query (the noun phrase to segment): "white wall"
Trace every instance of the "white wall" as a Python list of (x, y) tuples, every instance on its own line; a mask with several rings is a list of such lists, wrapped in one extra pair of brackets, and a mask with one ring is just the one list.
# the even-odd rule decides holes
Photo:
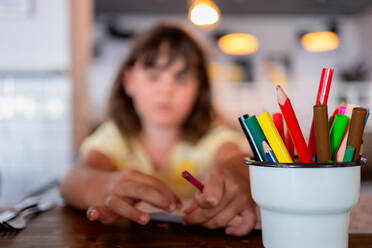
[[(367, 65), (371, 68), (372, 68), (372, 9), (359, 16), (358, 23), (361, 31), (360, 34), (360, 51), (359, 56), (360, 54), (360, 60), (365, 61)], [(369, 76), (370, 81), (372, 81), (372, 73), (370, 73)]]
[(33, 10), (28, 18), (23, 19), (3, 18), (0, 19), (0, 72), (9, 71), (65, 71), (69, 69), (70, 62), (69, 37), (69, 1), (65, 0), (35, 0), (30, 3), (34, 3)]
[(6, 204), (19, 201), (27, 194), (51, 180), (60, 178), (71, 165), (72, 159), (71, 102), (72, 97), (71, 80), (67, 75), (41, 74), (32, 76), (28, 75), (0, 75), (0, 204)]

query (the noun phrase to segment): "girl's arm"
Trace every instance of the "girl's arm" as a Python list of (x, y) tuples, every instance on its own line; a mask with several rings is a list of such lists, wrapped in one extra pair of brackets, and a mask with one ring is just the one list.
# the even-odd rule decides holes
[(96, 217), (91, 219), (100, 221), (106, 224), (112, 223), (120, 216), (127, 218), (142, 224), (148, 223), (149, 219), (149, 215), (135, 208), (133, 205), (140, 201), (144, 201), (152, 205), (167, 211), (172, 212), (177, 208), (181, 207), (181, 203), (177, 196), (161, 181), (151, 176), (132, 170), (113, 171), (113, 166), (109, 158), (102, 153), (95, 151), (88, 151), (77, 165), (69, 170), (63, 179), (61, 185), (61, 193), (67, 203), (77, 208), (85, 210), (93, 207), (96, 211)]
[(109, 158), (100, 152), (92, 150), (83, 155), (78, 164), (71, 168), (64, 177), (61, 183), (60, 190), (63, 197), (68, 204), (76, 208), (83, 210), (87, 209), (90, 206), (99, 203), (103, 203), (106, 193), (104, 189), (109, 182), (111, 178), (115, 176), (115, 172), (113, 170), (113, 166)]

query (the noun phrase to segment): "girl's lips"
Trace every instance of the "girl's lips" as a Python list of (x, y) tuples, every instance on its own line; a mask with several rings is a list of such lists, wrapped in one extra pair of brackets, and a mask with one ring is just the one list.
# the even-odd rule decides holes
[(160, 104), (156, 105), (156, 108), (163, 111), (169, 111), (171, 109), (171, 105), (169, 104)]

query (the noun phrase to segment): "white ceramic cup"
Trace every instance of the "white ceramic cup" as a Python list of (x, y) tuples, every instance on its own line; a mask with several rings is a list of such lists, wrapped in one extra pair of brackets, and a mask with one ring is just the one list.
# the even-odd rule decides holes
[(366, 159), (360, 161), (348, 163), (322, 164), (279, 164), (255, 162), (247, 160), (244, 162), (249, 165), (252, 197), (259, 207), (261, 212), (262, 232), (264, 248), (341, 248), (348, 247), (349, 214), (351, 209), (358, 201), (360, 188), (360, 166), (367, 163)]

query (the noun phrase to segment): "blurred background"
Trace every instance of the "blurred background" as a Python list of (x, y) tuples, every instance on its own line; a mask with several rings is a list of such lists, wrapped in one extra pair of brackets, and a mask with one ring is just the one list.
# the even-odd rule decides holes
[[(244, 113), (256, 114), (264, 111), (279, 112), (272, 85), (281, 84), (289, 94), (306, 139), (309, 132), (314, 104), (322, 68), (331, 66), (335, 70), (329, 100), (329, 113), (342, 101), (358, 104), (370, 108), (372, 101), (372, 0), (263, 0), (154, 0), (150, 1), (140, 0), (0, 0), (0, 203), (12, 203), (28, 195), (37, 193), (57, 184), (58, 180), (73, 163), (82, 140), (104, 119), (108, 93), (121, 62), (126, 56), (130, 39), (135, 33), (159, 21), (171, 19), (186, 24), (203, 38), (210, 58), (210, 75), (212, 79), (213, 102), (219, 116), (229, 125), (240, 131), (236, 117)], [(365, 155), (372, 160), (372, 121), (368, 122), (365, 133)], [(363, 180), (372, 179), (372, 170), (367, 167), (363, 168)]]

